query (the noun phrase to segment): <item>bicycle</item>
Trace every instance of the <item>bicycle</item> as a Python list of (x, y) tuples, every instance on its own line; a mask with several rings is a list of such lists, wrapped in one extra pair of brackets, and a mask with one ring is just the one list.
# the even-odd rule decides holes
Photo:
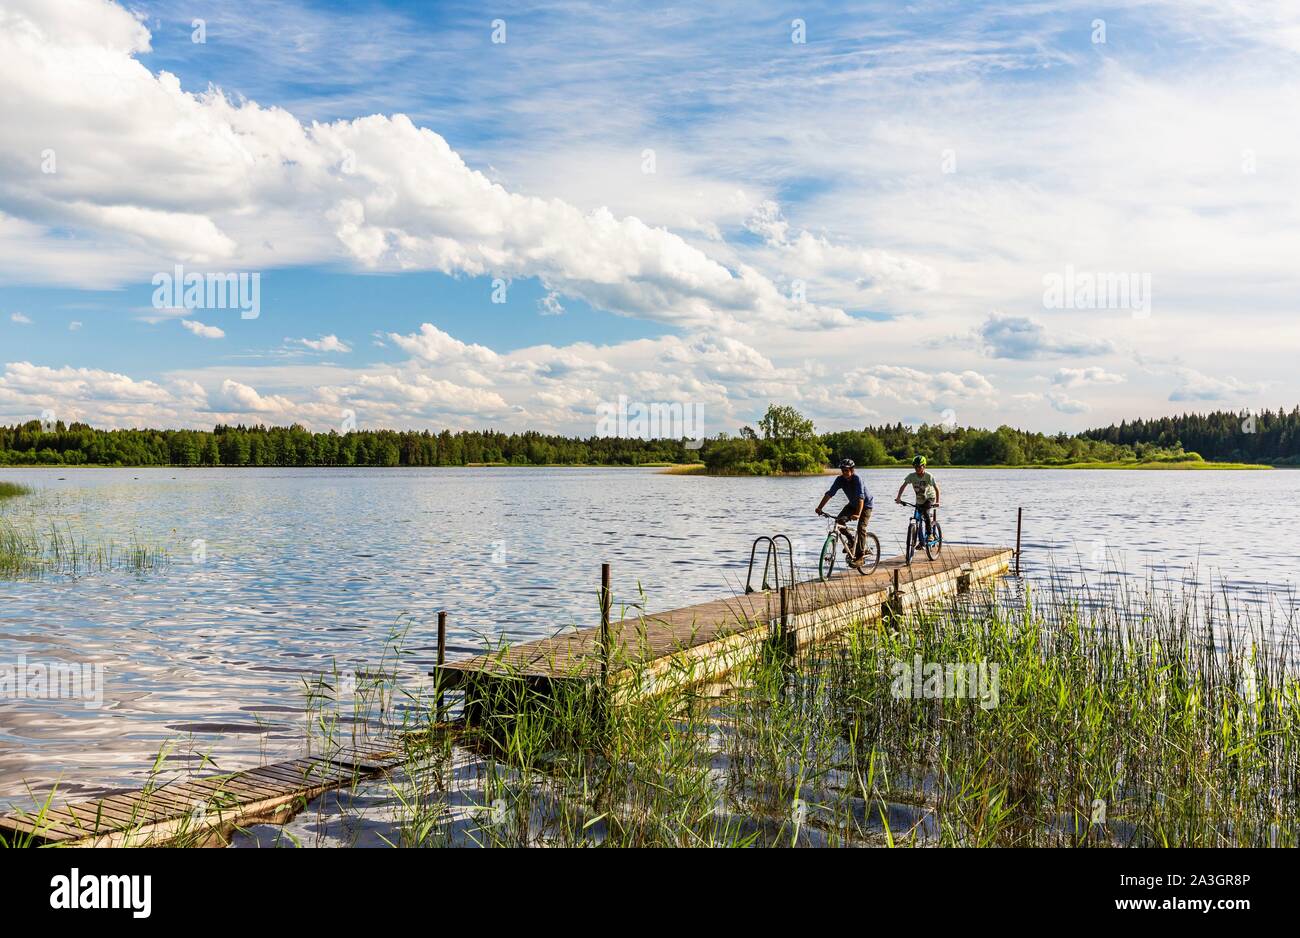
[(925, 536), (925, 519), (919, 507), (914, 503), (899, 500), (901, 504), (914, 508), (913, 516), (909, 523), (905, 551), (906, 564), (910, 565), (914, 554), (918, 548), (923, 549), (928, 559), (932, 560), (940, 555), (942, 548), (942, 531), (936, 515), (931, 523), (929, 538)]
[(864, 576), (874, 572), (880, 560), (881, 549), (879, 540), (875, 534), (869, 531), (865, 535), (865, 539), (861, 565), (855, 565), (851, 562), (854, 555), (855, 536), (846, 523), (842, 522), (835, 516), (822, 512), (829, 522), (829, 530), (821, 551), (819, 562), (819, 580), (826, 581), (831, 577), (838, 553), (844, 553), (846, 562)]

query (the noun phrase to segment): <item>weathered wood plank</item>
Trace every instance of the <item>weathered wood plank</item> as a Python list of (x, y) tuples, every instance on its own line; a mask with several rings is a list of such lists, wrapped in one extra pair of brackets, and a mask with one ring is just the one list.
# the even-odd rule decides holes
[(74, 828), (70, 829), (47, 817), (38, 818), (35, 814), (10, 814), (0, 819), (0, 829), (10, 838), (30, 836), (41, 842), (60, 842), (79, 839), (83, 834)]
[(364, 772), (380, 772), (400, 763), (404, 760), (400, 756), (390, 755), (377, 755), (373, 752), (350, 749), (345, 749), (332, 752), (320, 758), (334, 765), (342, 767), (359, 769)]
[(203, 834), (207, 830), (240, 823), (243, 819), (260, 817), (385, 770), (402, 761), (397, 744), (375, 742), (367, 746), (336, 749), (328, 756), (311, 756), (248, 770), (190, 779), (164, 786), (50, 807), (43, 821), (17, 813), (0, 818), (0, 833), (13, 840), (29, 835), (45, 843), (55, 842), (77, 846), (118, 846), (162, 843), (183, 833)]

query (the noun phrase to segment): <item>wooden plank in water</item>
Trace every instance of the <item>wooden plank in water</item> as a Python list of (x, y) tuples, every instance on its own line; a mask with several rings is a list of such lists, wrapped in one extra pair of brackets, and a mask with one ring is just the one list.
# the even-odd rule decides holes
[(290, 791), (298, 790), (309, 783), (307, 773), (288, 763), (284, 763), (262, 767), (257, 771), (267, 778), (277, 780)]
[(136, 818), (130, 811), (101, 801), (71, 803), (62, 807), (65, 812), (78, 818), (84, 826), (96, 831), (113, 829), (136, 822)]
[(249, 770), (245, 775), (256, 783), (268, 789), (278, 795), (293, 791), (296, 786), (296, 782), (290, 782), (274, 773), (271, 766)]
[(102, 804), (120, 808), (126, 811), (133, 824), (144, 824), (154, 822), (175, 815), (178, 810), (185, 810), (186, 806), (159, 799), (156, 794), (149, 795), (142, 792), (131, 795), (121, 795), (103, 799)]
[(69, 805), (62, 806), (52, 806), (46, 810), (46, 817), (60, 824), (64, 829), (77, 831), (82, 837), (89, 833), (94, 833), (100, 829), (111, 829), (114, 823), (109, 819), (101, 818), (97, 820), (94, 812), (86, 812), (83, 804), (79, 809)]
[(0, 833), (13, 840), (29, 835), (39, 843), (56, 843), (77, 846), (120, 846), (164, 843), (183, 834), (204, 835), (207, 831), (273, 815), (331, 789), (341, 787), (390, 768), (402, 761), (402, 745), (395, 741), (368, 740), (333, 750), (326, 756), (311, 756), (241, 771), (188, 779), (132, 792), (119, 792), (102, 798), (49, 807), (42, 822), (21, 812), (0, 817)]
[(75, 827), (68, 828), (47, 816), (43, 817), (33, 814), (15, 813), (0, 818), (0, 831), (12, 842), (22, 838), (30, 837), (37, 842), (52, 843), (76, 840), (85, 835)]
[(179, 784), (171, 784), (166, 786), (147, 790), (141, 794), (149, 803), (165, 807), (169, 806), (174, 809), (172, 813), (187, 813), (193, 810), (196, 805), (202, 804), (202, 799), (198, 798), (192, 793), (181, 790)]
[(403, 762), (401, 758), (396, 756), (378, 757), (371, 753), (352, 750), (340, 750), (332, 752), (327, 756), (321, 758), (333, 765), (350, 769), (357, 769), (365, 773), (384, 771)]

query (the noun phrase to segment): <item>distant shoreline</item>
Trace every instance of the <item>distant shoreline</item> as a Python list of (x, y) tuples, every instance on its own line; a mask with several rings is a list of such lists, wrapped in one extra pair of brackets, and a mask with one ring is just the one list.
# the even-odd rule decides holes
[[(832, 466), (815, 473), (781, 472), (764, 476), (738, 472), (709, 473), (703, 463), (648, 462), (637, 464), (566, 463), (532, 464), (492, 463), (469, 463), (461, 465), (423, 466), (400, 465), (392, 466), (360, 465), (347, 466), (329, 465), (217, 465), (195, 466), (133, 464), (0, 464), (0, 474), (10, 471), (41, 470), (74, 471), (123, 469), (163, 471), (289, 469), (367, 470), (380, 469), (406, 470), (411, 469), (656, 469), (663, 475), (706, 475), (714, 477), (805, 477), (837, 474)], [(1085, 462), (1058, 464), (971, 464), (929, 465), (930, 470), (1050, 470), (1063, 469), (1189, 471), (1217, 470), (1248, 471), (1299, 468), (1266, 464), (1203, 461), (1197, 462), (1151, 461), (1147, 462)], [(910, 463), (859, 466), (865, 470), (893, 469), (910, 472)]]
[[(929, 465), (927, 469), (939, 471), (954, 469), (969, 470), (1050, 470), (1067, 469), (1165, 471), (1190, 471), (1213, 470), (1244, 471), (1271, 470), (1280, 468), (1269, 464), (1262, 464), (1195, 461), (1179, 462), (1150, 461), (1146, 462), (1086, 462), (1058, 464)], [(736, 477), (749, 475), (744, 473), (710, 473), (703, 464), (674, 464), (660, 470), (662, 474), (681, 475), (702, 475), (716, 477)], [(900, 463), (891, 465), (865, 465), (858, 468), (865, 470), (888, 470), (911, 471), (910, 464)], [(832, 468), (828, 468), (821, 473), (776, 473), (783, 476), (834, 475), (838, 471)], [(750, 475), (749, 477), (761, 478), (766, 476)]]

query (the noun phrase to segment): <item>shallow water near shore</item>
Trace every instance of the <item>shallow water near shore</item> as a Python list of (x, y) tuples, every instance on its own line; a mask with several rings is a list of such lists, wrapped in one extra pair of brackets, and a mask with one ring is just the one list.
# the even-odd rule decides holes
[[(668, 476), (651, 469), (4, 469), (0, 478), (33, 486), (37, 493), (0, 504), (0, 516), (21, 528), (66, 527), (90, 542), (144, 542), (165, 549), (169, 562), (144, 574), (121, 570), (0, 582), (0, 664), (58, 662), (103, 665), (102, 707), (68, 699), (0, 700), (0, 799), (22, 804), (57, 781), (64, 796), (142, 784), (161, 745), (175, 743), (169, 766), (230, 770), (301, 752), (313, 709), (306, 689), (320, 674), (392, 667), (391, 648), (401, 642), (400, 680), (415, 689), (434, 660), (436, 612), (449, 612), (448, 656), (476, 654), (488, 642), (540, 638), (566, 626), (595, 624), (600, 561), (613, 563), (616, 603), (667, 609), (743, 592), (751, 540), (758, 534), (785, 532), (795, 543), (797, 564), (810, 571), (826, 528), (812, 513), (825, 481)], [(1300, 472), (1217, 472), (947, 470), (942, 473), (944, 531), (949, 541), (1013, 545), (1018, 505), (1025, 507), (1023, 573), (1068, 588), (1085, 579), (1100, 597), (1115, 583), (1145, 579), (1226, 587), (1243, 601), (1294, 606), (1289, 587), (1300, 550)], [(863, 472), (877, 503), (870, 523), (887, 555), (898, 552), (909, 514), (891, 501), (903, 474), (892, 469)]]

